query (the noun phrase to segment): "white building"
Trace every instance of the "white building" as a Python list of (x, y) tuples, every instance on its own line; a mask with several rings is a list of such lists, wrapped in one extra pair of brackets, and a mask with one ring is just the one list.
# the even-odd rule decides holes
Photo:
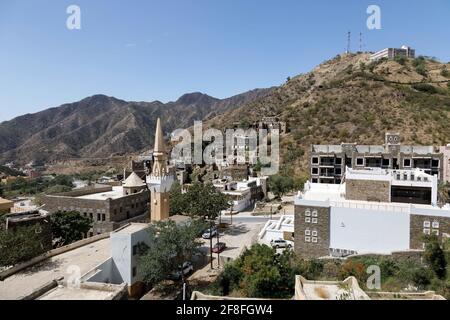
[[(319, 257), (331, 255), (344, 255), (368, 253), (387, 254), (398, 251), (423, 249), (423, 236), (433, 233), (441, 239), (450, 235), (450, 205), (441, 208), (437, 206), (437, 177), (425, 174), (422, 170), (357, 170), (347, 169), (344, 182), (339, 185), (318, 184), (306, 183), (304, 190), (295, 199), (295, 249), (298, 254), (308, 257)], [(428, 204), (420, 204), (428, 201)]]
[(144, 244), (150, 246), (148, 230), (149, 225), (142, 223), (133, 223), (123, 228), (112, 232), (110, 236), (111, 246), (111, 257), (101, 264), (89, 272), (82, 278), (82, 282), (93, 283), (119, 284), (126, 283), (128, 287), (128, 292), (130, 296), (135, 296), (141, 291), (141, 281), (138, 272), (139, 245)]
[(387, 48), (379, 51), (371, 55), (370, 58), (372, 61), (376, 61), (384, 58), (391, 59), (395, 59), (396, 57), (415, 58), (415, 49), (412, 48), (408, 46), (403, 45), (401, 48)]
[(259, 234), (259, 240), (261, 243), (268, 244), (273, 240), (277, 240), (282, 239), (289, 241), (293, 241), (294, 235), (294, 215), (283, 215), (280, 219), (276, 220), (269, 220), (264, 226)]

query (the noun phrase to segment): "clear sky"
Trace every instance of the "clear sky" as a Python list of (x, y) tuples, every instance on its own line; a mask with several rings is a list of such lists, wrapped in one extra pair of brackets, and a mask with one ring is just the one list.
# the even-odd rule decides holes
[[(366, 51), (407, 44), (416, 48), (418, 54), (434, 56), (446, 62), (450, 61), (450, 1), (446, 0), (371, 0), (318, 0), (312, 1), (290, 0), (112, 0), (0, 0), (0, 122), (27, 113), (32, 113), (99, 93), (127, 100), (142, 101), (159, 100), (165, 102), (175, 100), (184, 93), (198, 91), (220, 98), (224, 98), (258, 87), (269, 87), (283, 83), (287, 77), (308, 71), (318, 64), (345, 50), (348, 30), (353, 31), (352, 48), (355, 52), (359, 47), (359, 31), (364, 33), (363, 39)], [(381, 6), (382, 30), (368, 30), (366, 23), (368, 16), (367, 7), (372, 4)], [(81, 9), (81, 30), (70, 30), (66, 28), (67, 6), (77, 4)]]

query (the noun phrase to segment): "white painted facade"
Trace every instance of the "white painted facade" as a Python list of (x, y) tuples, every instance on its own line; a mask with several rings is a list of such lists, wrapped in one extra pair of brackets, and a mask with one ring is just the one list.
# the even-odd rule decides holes
[(129, 286), (131, 286), (140, 280), (138, 276), (138, 245), (142, 243), (149, 245), (148, 224), (138, 223), (133, 223), (123, 228), (112, 232), (110, 236), (111, 250), (111, 257), (86, 275), (85, 278), (87, 282), (120, 284), (125, 283)]
[(329, 208), (330, 218), (330, 250), (354, 251), (360, 254), (365, 253), (387, 254), (397, 251), (408, 250), (410, 246), (410, 221), (411, 215), (421, 215), (433, 217), (443, 217), (450, 218), (450, 204), (441, 208), (437, 206), (437, 176), (426, 175), (422, 170), (372, 170), (368, 171), (347, 169), (346, 179), (353, 179), (386, 181), (393, 185), (427, 187), (432, 189), (432, 205), (411, 204), (405, 203), (359, 201), (346, 199), (346, 189), (345, 182), (340, 185), (314, 184), (307, 181), (304, 190), (295, 197), (295, 205), (315, 207)]

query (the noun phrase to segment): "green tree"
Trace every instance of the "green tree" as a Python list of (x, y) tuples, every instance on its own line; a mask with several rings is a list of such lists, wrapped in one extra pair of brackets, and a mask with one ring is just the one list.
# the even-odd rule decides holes
[(224, 194), (218, 190), (210, 183), (204, 184), (197, 182), (190, 186), (185, 194), (186, 212), (189, 216), (194, 217), (198, 217), (205, 218), (214, 219), (218, 216), (221, 211), (226, 209), (230, 206), (228, 197)]
[(425, 238), (425, 249), (424, 256), (425, 260), (429, 265), (439, 279), (445, 279), (447, 271), (447, 264), (445, 254), (440, 245), (438, 237), (435, 235), (430, 235)]
[(177, 224), (172, 221), (164, 221), (153, 224), (149, 227), (150, 246), (144, 249), (139, 261), (138, 271), (141, 278), (147, 283), (151, 285), (155, 285), (166, 279), (172, 274), (176, 272), (180, 272), (182, 283), (186, 281), (183, 273), (180, 268), (186, 262), (192, 261), (195, 256), (202, 254), (200, 247), (203, 243), (198, 239), (198, 235), (205, 227), (205, 223), (200, 220), (192, 220), (188, 223), (184, 224)]
[(445, 182), (440, 182), (438, 188), (438, 202), (441, 207), (450, 202), (449, 189), (448, 184)]
[(179, 182), (175, 181), (171, 188), (169, 195), (170, 205), (170, 214), (171, 216), (185, 213), (187, 209), (187, 201), (186, 203), (187, 198), (185, 194), (182, 193), (182, 188)]
[(27, 226), (15, 228), (11, 230), (6, 231), (0, 222), (0, 266), (5, 267), (14, 265), (18, 263), (26, 261), (35, 257), (44, 252), (41, 242), (40, 235), (36, 231), (36, 226)]
[(276, 250), (265, 245), (255, 244), (251, 248), (246, 250), (238, 259), (233, 262), (226, 265), (224, 271), (218, 276), (218, 283), (221, 288), (221, 294), (227, 295), (233, 291), (238, 291), (246, 297), (263, 298), (287, 298), (293, 295), (296, 270), (296, 257), (291, 251), (287, 250), (280, 254), (276, 254)]
[(276, 198), (280, 198), (288, 192), (289, 192), (295, 189), (295, 185), (296, 185), (294, 178), (290, 176), (274, 175), (269, 178), (269, 187), (270, 191), (274, 194)]
[(83, 239), (84, 234), (88, 232), (92, 226), (92, 221), (88, 218), (84, 217), (77, 212), (72, 211), (70, 212), (57, 212), (52, 215), (51, 216), (52, 229), (53, 239), (56, 240), (55, 247), (64, 246)]

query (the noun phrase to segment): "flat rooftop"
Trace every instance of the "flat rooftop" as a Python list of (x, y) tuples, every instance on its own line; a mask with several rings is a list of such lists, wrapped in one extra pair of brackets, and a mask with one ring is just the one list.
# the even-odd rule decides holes
[(93, 200), (105, 200), (109, 198), (114, 200), (117, 199), (124, 197), (123, 188), (122, 186), (115, 186), (117, 187), (113, 187), (113, 190), (108, 192), (103, 192), (85, 195), (76, 197), (76, 198), (80, 199)]
[(75, 266), (80, 268), (80, 276), (86, 273), (102, 263), (110, 257), (110, 238), (97, 241), (81, 247), (50, 258), (38, 264), (25, 269), (11, 276), (0, 282), (0, 300), (16, 300), (28, 295), (43, 286), (58, 278), (62, 277), (66, 278), (73, 274), (71, 269)]
[(121, 229), (119, 229), (113, 232), (115, 234), (132, 234), (139, 231), (149, 228), (150, 225), (145, 223), (131, 223), (131, 224)]
[[(400, 152), (408, 154), (414, 154), (427, 156), (429, 155), (438, 153), (434, 146), (416, 146), (400, 145)], [(376, 154), (385, 154), (390, 153), (386, 150), (384, 145), (355, 145), (354, 148), (357, 153)], [(312, 145), (312, 151), (316, 153), (330, 154), (337, 153), (343, 153), (344, 151), (342, 145)]]
[(101, 285), (109, 290), (103, 290), (99, 288), (89, 287), (72, 288), (60, 285), (55, 288), (47, 292), (43, 295), (36, 299), (39, 300), (102, 300), (111, 300), (115, 298), (120, 292), (123, 288), (122, 286), (114, 285)]
[(305, 190), (299, 193), (294, 199), (296, 205), (320, 205), (321, 202), (324, 206), (341, 207), (363, 209), (382, 211), (387, 211), (409, 213), (419, 213), (423, 215), (436, 216), (443, 216), (450, 217), (450, 205), (447, 205), (441, 208), (437, 206), (418, 204), (414, 204), (390, 202), (377, 202), (353, 200), (347, 200), (345, 197), (346, 192), (345, 183), (339, 185), (333, 184), (321, 184), (308, 182), (305, 186)]

